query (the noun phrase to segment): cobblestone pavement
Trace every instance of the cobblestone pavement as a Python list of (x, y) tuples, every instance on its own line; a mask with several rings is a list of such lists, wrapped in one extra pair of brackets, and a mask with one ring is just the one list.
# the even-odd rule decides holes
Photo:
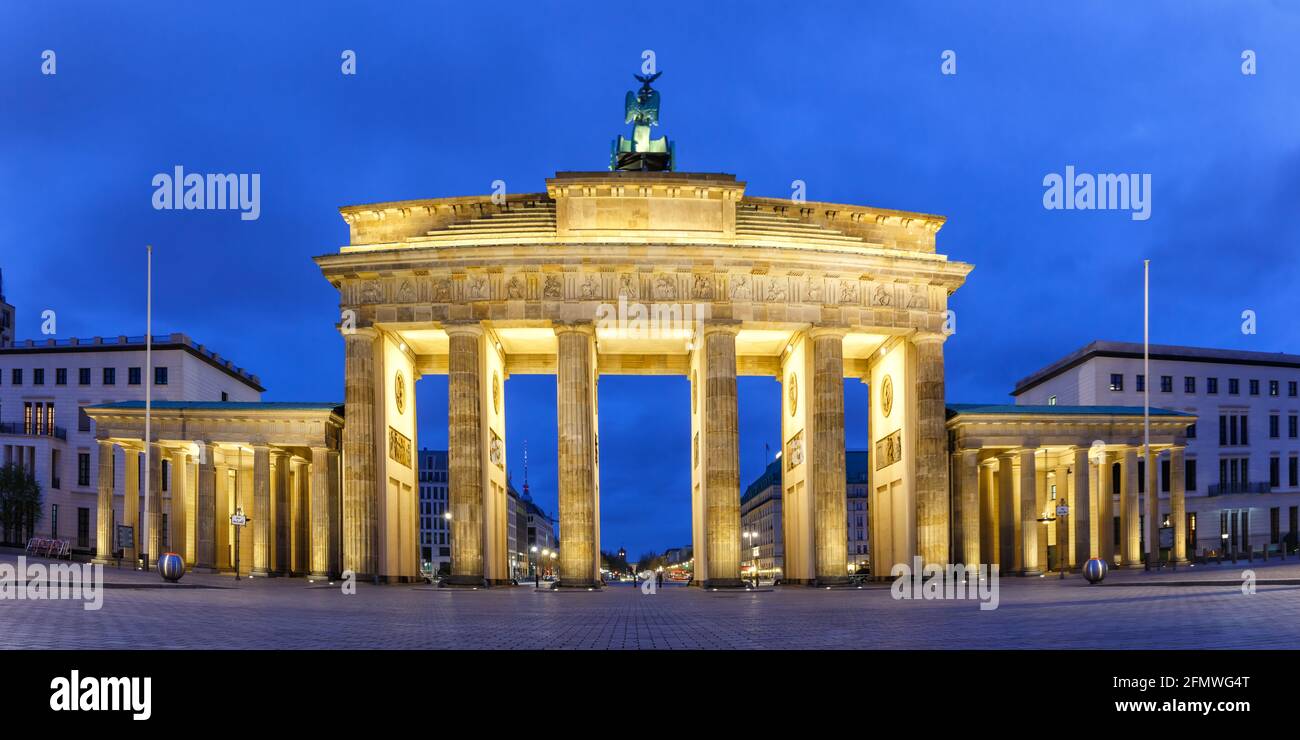
[[(157, 575), (106, 568), (103, 609), (87, 612), (78, 601), (0, 600), (0, 648), (308, 648), (675, 649), (890, 648), (1290, 648), (1300, 643), (1300, 562), (1211, 566), (1155, 574), (1115, 571), (1103, 586), (1088, 586), (1077, 574), (1067, 578), (1001, 579), (999, 608), (982, 612), (975, 601), (895, 601), (887, 584), (847, 590), (790, 588), (752, 592), (708, 592), (672, 584), (649, 596), (628, 585), (614, 585), (601, 592), (539, 592), (527, 587), (464, 591), (406, 585), (382, 586), (360, 584), (350, 596), (337, 587), (295, 579), (235, 580), (230, 577), (186, 575), (183, 588), (161, 587)], [(1249, 596), (1237, 585), (1245, 568), (1253, 568), (1259, 581), (1293, 578), (1294, 584), (1261, 585)], [(1234, 585), (1172, 585), (1192, 579), (1224, 581)], [(13, 554), (0, 554), (0, 562), (15, 562)]]

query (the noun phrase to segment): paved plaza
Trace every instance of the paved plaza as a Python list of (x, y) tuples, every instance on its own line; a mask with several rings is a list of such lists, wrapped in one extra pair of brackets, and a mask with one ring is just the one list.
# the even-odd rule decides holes
[[(710, 592), (670, 584), (651, 596), (623, 583), (597, 592), (548, 592), (526, 586), (470, 591), (407, 585), (358, 585), (354, 595), (344, 594), (338, 585), (310, 584), (301, 579), (242, 580), (210, 575), (186, 575), (181, 587), (164, 586), (155, 575), (106, 567), (103, 609), (89, 612), (77, 601), (0, 601), (0, 647), (27, 649), (176, 648), (534, 649), (1043, 648), (1290, 648), (1300, 643), (1300, 563), (1294, 561), (1185, 568), (1173, 573), (1112, 572), (1105, 585), (1089, 587), (1078, 575), (1067, 578), (1001, 579), (999, 608), (981, 612), (976, 601), (896, 601), (885, 584), (845, 590), (786, 588), (753, 592)], [(1240, 573), (1250, 567), (1257, 575), (1257, 592), (1243, 595)], [(0, 562), (15, 562), (16, 556), (6, 552)]]

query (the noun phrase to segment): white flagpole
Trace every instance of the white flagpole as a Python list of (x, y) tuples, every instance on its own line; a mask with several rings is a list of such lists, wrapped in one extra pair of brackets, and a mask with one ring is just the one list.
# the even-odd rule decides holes
[[(1150, 404), (1149, 399), (1151, 380), (1149, 368), (1149, 258), (1144, 263), (1144, 384), (1143, 388), (1144, 400), (1144, 458), (1146, 466), (1147, 489), (1146, 494), (1149, 499), (1157, 498), (1159, 494), (1151, 482), (1159, 479), (1158, 474), (1153, 475), (1151, 468), (1154, 464), (1150, 452)], [(1153, 565), (1157, 558), (1159, 545), (1158, 540), (1158, 523), (1150, 513), (1159, 509), (1148, 501), (1147, 510), (1148, 518), (1152, 518), (1147, 527), (1147, 550), (1146, 565), (1148, 569)]]
[[(150, 538), (152, 519), (150, 507), (151, 457), (151, 397), (152, 377), (151, 338), (152, 280), (152, 246), (147, 244), (146, 303), (146, 364), (144, 381), (145, 387), (145, 443), (144, 506), (144, 531), (141, 538), (146, 547), (151, 546)], [(146, 553), (147, 556), (157, 557), (157, 553)], [(147, 560), (144, 564), (146, 570), (149, 566)]]

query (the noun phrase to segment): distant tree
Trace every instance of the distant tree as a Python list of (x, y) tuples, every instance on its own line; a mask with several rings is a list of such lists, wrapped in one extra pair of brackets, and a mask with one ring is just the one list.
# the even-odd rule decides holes
[(641, 555), (637, 562), (636, 567), (638, 572), (654, 569), (665, 564), (665, 559), (663, 555), (655, 552), (646, 552)]
[(31, 471), (13, 464), (0, 467), (0, 529), (3, 533), (5, 541), (13, 543), (21, 543), (25, 538), (33, 535), (41, 513), (42, 492), (39, 484)]

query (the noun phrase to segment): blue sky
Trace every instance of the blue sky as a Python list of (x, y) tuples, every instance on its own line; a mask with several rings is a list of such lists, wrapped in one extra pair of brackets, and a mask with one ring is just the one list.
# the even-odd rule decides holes
[[(0, 197), (9, 215), (0, 222), (0, 261), (8, 300), (18, 306), (19, 338), (39, 337), (41, 310), (56, 310), (60, 337), (144, 333), (143, 244), (155, 246), (155, 321), (158, 332), (183, 331), (262, 376), (270, 400), (342, 399), (342, 344), (333, 328), (338, 298), (309, 259), (347, 241), (338, 205), (488, 192), (498, 178), (513, 192), (537, 191), (555, 170), (603, 169), (644, 49), (654, 50), (662, 76), (662, 133), (676, 141), (680, 170), (734, 172), (757, 195), (788, 196), (793, 179), (806, 182), (808, 198), (943, 214), (939, 250), (977, 267), (953, 299), (958, 331), (946, 344), (950, 401), (1002, 401), (1016, 379), (1095, 338), (1141, 340), (1141, 259), (1152, 259), (1152, 341), (1300, 353), (1300, 330), (1295, 325), (1300, 191), (1300, 6), (1278, 2), (698, 3), (494, 2), (478, 10), (444, 1), (375, 7), (354, 3), (55, 2), (0, 6)], [(602, 379), (602, 545), (636, 552), (689, 543), (688, 390), (684, 378)], [(509, 459), (517, 483), (527, 438), (532, 489), (542, 505), (555, 509), (554, 379), (520, 376), (507, 382)], [(261, 173), (261, 217), (246, 222), (230, 211), (158, 211), (151, 208), (152, 176), (180, 164), (190, 171)], [(1150, 220), (1134, 222), (1125, 211), (1045, 211), (1042, 178), (1071, 164), (1082, 172), (1147, 173), (1153, 184)], [(779, 395), (775, 379), (741, 380), (743, 482), (762, 472), (765, 443), (777, 447)], [(446, 379), (432, 376), (418, 383), (421, 446), (446, 445)], [(868, 446), (864, 388), (851, 382), (847, 394), (850, 447)], [(343, 49), (357, 52), (357, 76), (339, 73)], [(41, 75), (41, 52), (57, 53), (57, 75)], [(957, 75), (939, 73), (944, 50), (956, 52)], [(1241, 312), (1258, 315), (1258, 334), (1241, 334)], [(1256, 54), (1257, 74), (1243, 76), (1241, 54)]]

